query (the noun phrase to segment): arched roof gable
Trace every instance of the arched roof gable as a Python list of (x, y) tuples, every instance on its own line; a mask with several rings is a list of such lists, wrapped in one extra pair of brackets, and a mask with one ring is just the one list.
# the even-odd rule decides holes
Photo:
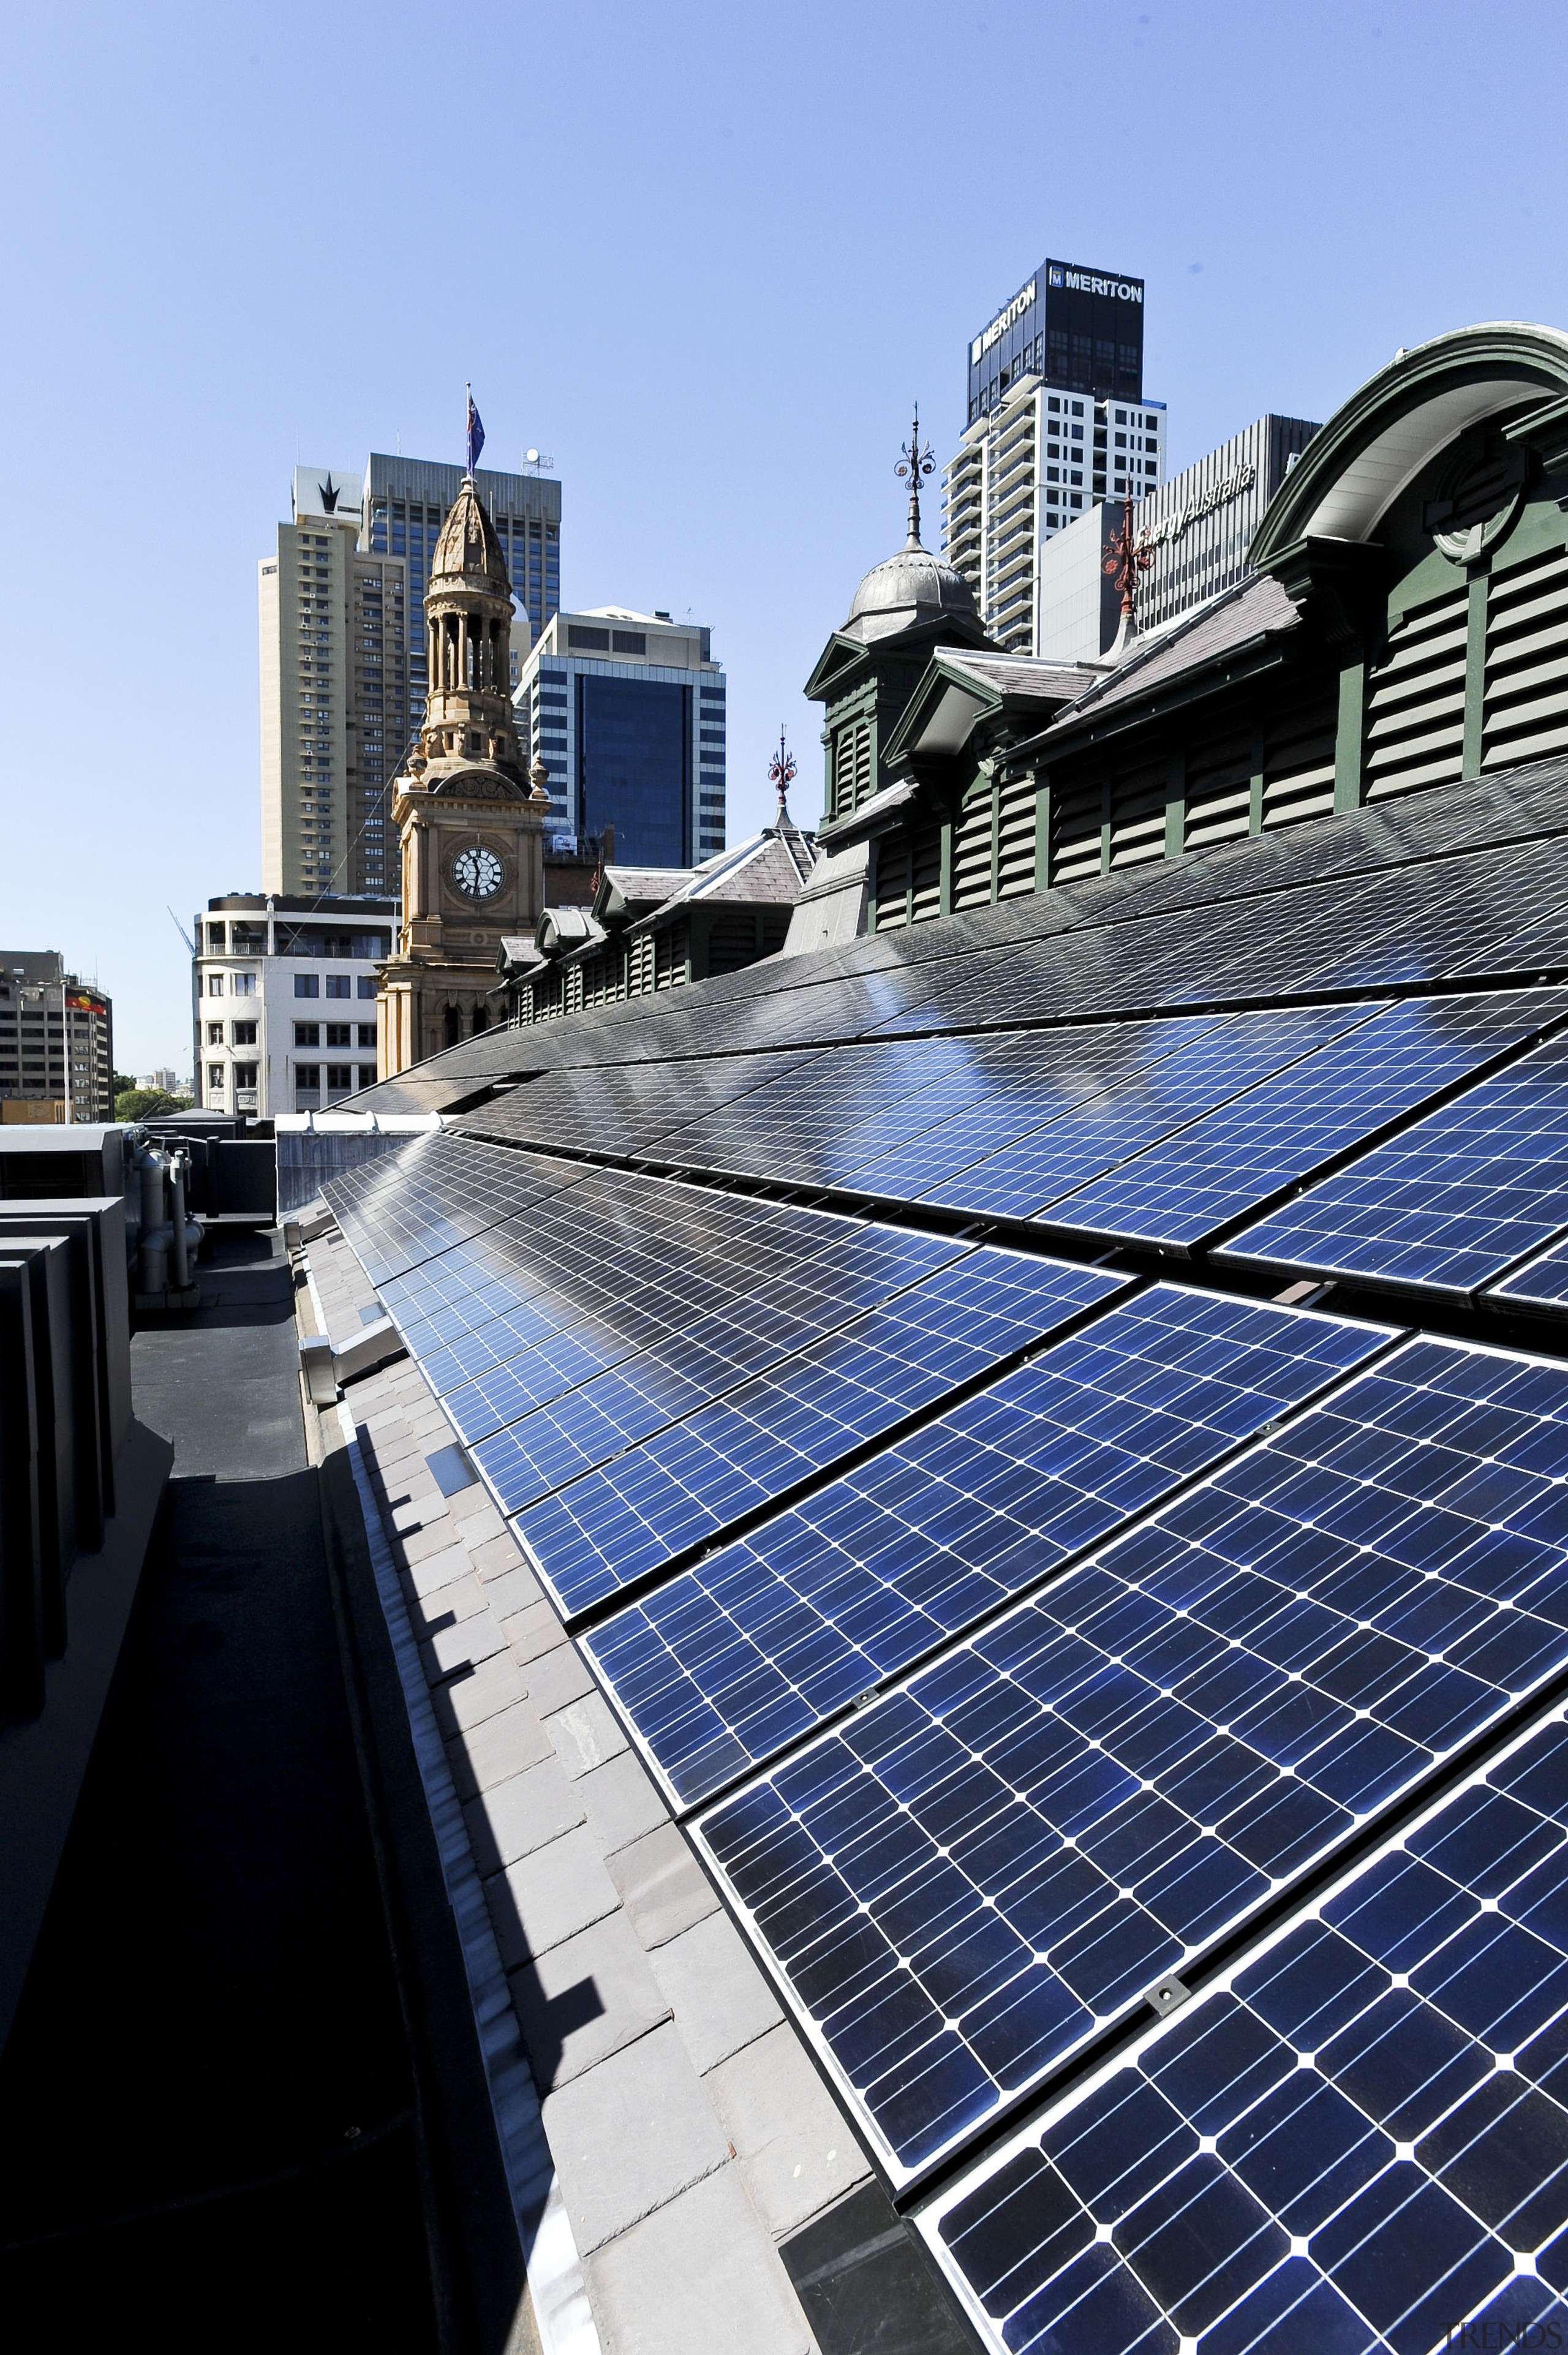
[(1254, 570), (1267, 570), (1283, 551), (1307, 538), (1367, 541), (1409, 482), (1467, 426), (1531, 402), (1541, 407), (1568, 398), (1568, 335), (1542, 326), (1504, 322), (1460, 329), (1403, 352), (1349, 399), (1312, 440), (1274, 498), (1252, 543), (1248, 559)]

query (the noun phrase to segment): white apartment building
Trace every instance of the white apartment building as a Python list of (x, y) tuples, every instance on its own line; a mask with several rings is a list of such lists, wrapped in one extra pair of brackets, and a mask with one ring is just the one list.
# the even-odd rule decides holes
[(211, 899), (194, 921), (193, 1039), (197, 1103), (204, 1108), (261, 1118), (325, 1107), (376, 1082), (378, 964), (391, 954), (397, 903), (389, 899), (232, 894)]
[(1165, 404), (1061, 389), (1029, 368), (1010, 380), (991, 407), (975, 417), (944, 475), (943, 545), (947, 559), (969, 581), (988, 635), (1010, 652), (1032, 656), (1051, 653), (1041, 627), (1041, 557), (1057, 534), (1105, 502), (1145, 497), (1165, 480), (1167, 423)]

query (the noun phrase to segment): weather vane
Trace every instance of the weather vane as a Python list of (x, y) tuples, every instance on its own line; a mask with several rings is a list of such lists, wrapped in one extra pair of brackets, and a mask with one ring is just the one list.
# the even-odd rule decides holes
[(1132, 500), (1130, 493), (1125, 501), (1123, 523), (1108, 542), (1103, 566), (1105, 576), (1114, 580), (1121, 593), (1122, 639), (1129, 637), (1136, 628), (1136, 598), (1139, 577), (1154, 564), (1153, 551), (1146, 538), (1135, 538), (1132, 518)]
[(780, 819), (784, 816), (788, 786), (797, 773), (796, 762), (787, 750), (784, 728), (781, 725), (779, 747), (771, 762), (768, 773), (770, 783), (777, 789)]
[(935, 462), (930, 445), (921, 446), (918, 409), (916, 404), (911, 442), (901, 446), (901, 456), (894, 472), (900, 479), (908, 478), (910, 483), (909, 528), (911, 540), (918, 542), (920, 536), (919, 485), (922, 477), (928, 477), (933, 473)]

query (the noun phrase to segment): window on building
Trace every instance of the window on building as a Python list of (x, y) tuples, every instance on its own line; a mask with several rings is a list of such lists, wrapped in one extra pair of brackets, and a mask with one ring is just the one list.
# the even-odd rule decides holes
[(240, 972), (231, 975), (231, 994), (236, 996), (246, 997), (256, 996), (256, 975), (251, 972)]
[(235, 1046), (255, 1045), (257, 1040), (257, 1024), (253, 1021), (237, 1021), (232, 1025), (231, 1040)]
[(354, 1084), (353, 1066), (342, 1064), (331, 1064), (326, 1067), (328, 1089), (350, 1089)]
[(329, 974), (325, 978), (325, 996), (329, 998), (348, 998), (352, 994), (352, 976), (347, 974), (337, 975)]
[(301, 1063), (295, 1066), (295, 1086), (302, 1090), (317, 1090), (320, 1083), (320, 1065)]
[(217, 998), (224, 996), (224, 975), (219, 973), (210, 973), (207, 975), (206, 993), (209, 997)]
[(357, 1046), (362, 1049), (374, 1049), (377, 1044), (377, 1026), (373, 1023), (361, 1023), (357, 1027)]
[(253, 1061), (234, 1064), (234, 1082), (237, 1089), (254, 1089), (257, 1084), (257, 1066)]
[(223, 1041), (223, 1025), (221, 1021), (210, 1022), (207, 1025), (208, 1041), (208, 1045), (220, 1045)]
[(375, 1065), (361, 1064), (358, 1068), (358, 1083), (361, 1088), (368, 1088), (376, 1083), (377, 1073)]
[(225, 1065), (220, 1061), (208, 1063), (208, 1084), (209, 1091), (221, 1092), (224, 1085)]
[(296, 1047), (316, 1047), (320, 1045), (319, 1024), (296, 1022), (294, 1026), (294, 1043)]
[(350, 1025), (344, 1023), (330, 1023), (325, 1026), (325, 1046), (330, 1047), (347, 1047), (352, 1044)]
[(295, 974), (293, 992), (296, 998), (314, 998), (319, 996), (319, 986), (318, 976), (313, 974)]

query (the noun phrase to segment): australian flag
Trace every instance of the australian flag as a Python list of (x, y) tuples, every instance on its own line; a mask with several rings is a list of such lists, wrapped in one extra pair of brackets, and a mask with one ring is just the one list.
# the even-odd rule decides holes
[(471, 475), (475, 473), (485, 441), (484, 428), (470, 389), (468, 393), (466, 441), (467, 470)]

